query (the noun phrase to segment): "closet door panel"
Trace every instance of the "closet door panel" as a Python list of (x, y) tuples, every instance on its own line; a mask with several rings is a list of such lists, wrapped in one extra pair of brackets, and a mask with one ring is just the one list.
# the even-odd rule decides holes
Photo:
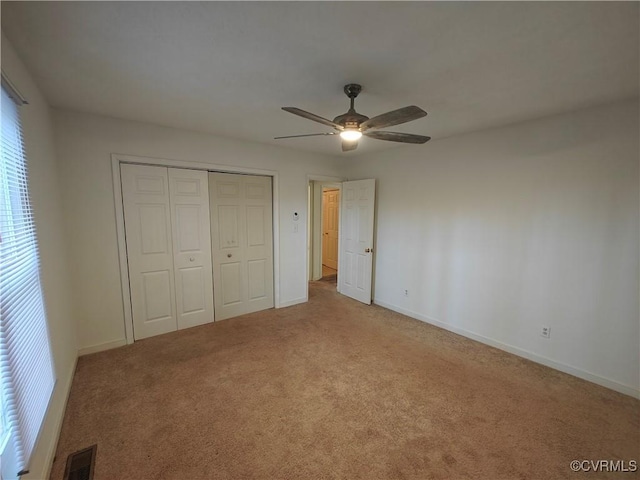
[(169, 190), (173, 234), (173, 256), (175, 271), (177, 318), (178, 330), (208, 323), (214, 320), (209, 203), (207, 172), (203, 171), (168, 168)]
[(209, 181), (214, 283), (214, 300), (217, 320), (223, 319), (274, 307), (273, 290), (272, 190), (270, 177), (215, 173), (209, 173)]
[(246, 234), (242, 228), (245, 216), (243, 196), (244, 196), (242, 176), (238, 175), (218, 173), (209, 173), (210, 206), (214, 288), (214, 300), (216, 316), (218, 320), (229, 318), (243, 313), (243, 306), (246, 300), (243, 287), (245, 282), (244, 266), (245, 260), (242, 245)]
[(244, 176), (246, 215), (246, 247), (247, 295), (247, 311), (252, 312), (274, 307), (273, 273), (272, 188), (271, 177), (255, 176)]
[(176, 330), (177, 326), (175, 303), (175, 294), (171, 221), (167, 169), (163, 167), (132, 165), (122, 164), (121, 175), (125, 221), (125, 229), (132, 307), (134, 336), (136, 340)]

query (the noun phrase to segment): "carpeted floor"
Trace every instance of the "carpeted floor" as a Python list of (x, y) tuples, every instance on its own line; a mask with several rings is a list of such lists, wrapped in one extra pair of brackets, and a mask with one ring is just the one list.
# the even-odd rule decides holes
[(611, 474), (571, 473), (570, 462), (575, 459), (640, 460), (640, 401), (628, 397), (375, 306), (368, 307), (337, 294), (331, 283), (317, 281), (311, 285), (309, 303), (283, 309), (266, 311), (144, 340), (133, 345), (80, 358), (50, 479), (61, 480), (68, 454), (97, 442), (96, 479), (492, 479), (639, 478), (637, 473)]

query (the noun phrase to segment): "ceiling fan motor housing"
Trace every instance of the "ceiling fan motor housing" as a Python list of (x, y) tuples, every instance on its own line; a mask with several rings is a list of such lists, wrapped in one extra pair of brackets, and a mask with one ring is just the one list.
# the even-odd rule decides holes
[(369, 119), (367, 116), (357, 113), (354, 108), (354, 99), (358, 96), (362, 89), (361, 85), (357, 84), (348, 84), (344, 86), (344, 92), (351, 100), (351, 107), (347, 113), (335, 117), (333, 121), (347, 129), (358, 129), (361, 123)]
[(353, 110), (349, 110), (348, 112), (342, 115), (336, 117), (333, 121), (338, 124), (348, 129), (352, 128), (356, 129), (359, 128), (360, 124), (369, 119), (369, 117), (362, 115), (358, 113)]

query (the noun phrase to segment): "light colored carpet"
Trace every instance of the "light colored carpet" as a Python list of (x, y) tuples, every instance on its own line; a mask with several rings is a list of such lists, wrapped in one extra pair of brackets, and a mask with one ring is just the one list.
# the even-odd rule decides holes
[(96, 479), (492, 479), (637, 478), (637, 474), (573, 474), (568, 466), (572, 459), (640, 459), (640, 402), (628, 397), (375, 306), (367, 307), (336, 293), (334, 284), (315, 282), (311, 286), (309, 303), (278, 310), (271, 310), (144, 340), (134, 345), (79, 358), (51, 479), (61, 480), (67, 454), (97, 442)]

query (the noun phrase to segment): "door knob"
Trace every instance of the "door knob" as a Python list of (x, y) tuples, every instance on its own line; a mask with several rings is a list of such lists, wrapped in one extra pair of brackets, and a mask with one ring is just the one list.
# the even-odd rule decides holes
[(194, 262), (195, 260), (195, 258), (194, 257), (190, 257), (189, 260), (190, 262)]
[(365, 253), (369, 253), (373, 252), (373, 249), (367, 248), (365, 249)]
[(230, 254), (229, 252), (227, 255), (227, 258), (231, 258), (232, 256), (231, 252)]

